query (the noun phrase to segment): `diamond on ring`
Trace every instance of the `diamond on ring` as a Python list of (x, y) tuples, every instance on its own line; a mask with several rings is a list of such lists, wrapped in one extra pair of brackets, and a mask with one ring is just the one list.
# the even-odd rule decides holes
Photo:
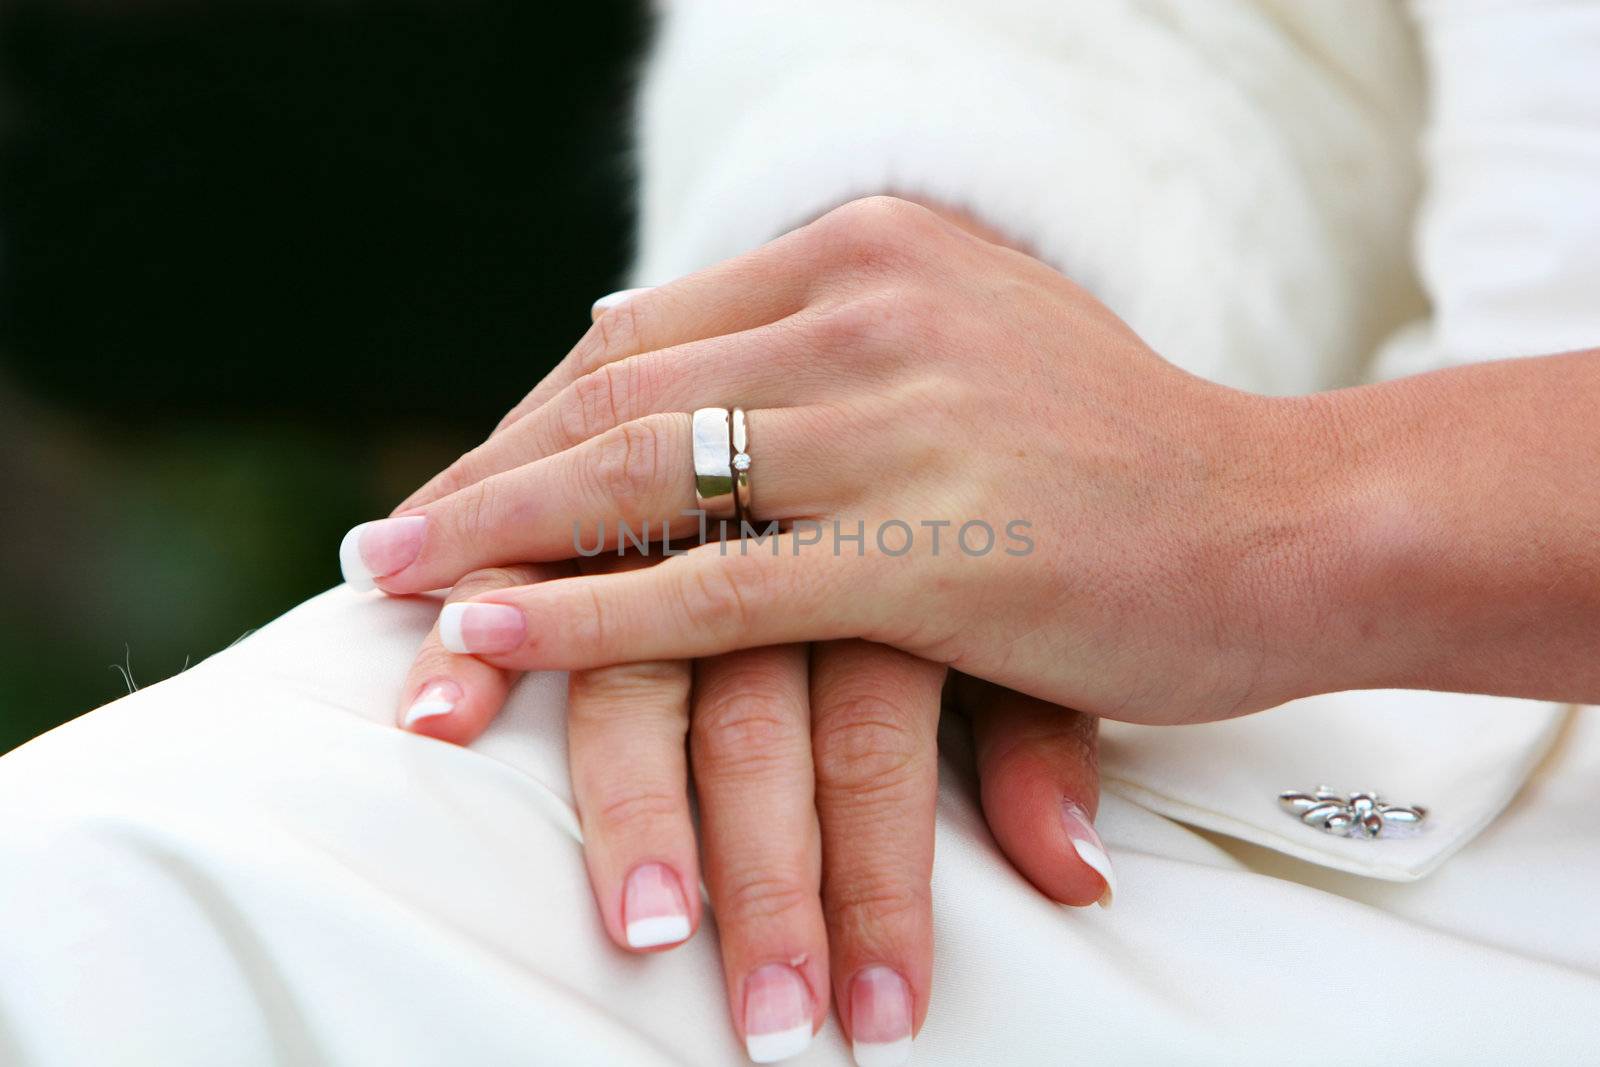
[(749, 452), (749, 430), (745, 410), (736, 407), (731, 410), (730, 431), (730, 447), (732, 454), (730, 468), (736, 511), (741, 523), (754, 521), (751, 506), (751, 483), (750, 472), (752, 461)]

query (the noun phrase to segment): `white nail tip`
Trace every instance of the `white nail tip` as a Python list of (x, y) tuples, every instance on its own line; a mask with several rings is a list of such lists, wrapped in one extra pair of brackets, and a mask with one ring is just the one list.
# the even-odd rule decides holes
[(1100, 874), (1106, 885), (1105, 891), (1097, 903), (1104, 907), (1110, 907), (1115, 896), (1116, 880), (1109, 857), (1100, 847), (1089, 841), (1072, 837), (1071, 844), (1083, 862)]
[(468, 605), (463, 603), (453, 603), (444, 605), (441, 611), (438, 624), (440, 639), (445, 648), (452, 653), (465, 654), (469, 651), (463, 640), (461, 622)]
[(342, 575), (346, 584), (359, 591), (369, 591), (376, 588), (372, 573), (366, 565), (360, 553), (360, 540), (363, 533), (371, 523), (367, 522), (357, 525), (348, 531), (341, 542), (339, 549), (339, 557)]
[(594, 302), (591, 308), (591, 318), (597, 318), (606, 311), (628, 301), (638, 294), (645, 292), (648, 288), (631, 288), (617, 291), (603, 296)]
[(788, 1030), (764, 1034), (747, 1034), (746, 1039), (747, 1054), (754, 1063), (771, 1063), (790, 1058), (802, 1052), (811, 1044), (812, 1030), (808, 1022)]
[(852, 1047), (853, 1057), (857, 1067), (900, 1067), (910, 1061), (913, 1040), (908, 1036), (891, 1042), (855, 1042)]
[(407, 711), (403, 720), (402, 726), (408, 728), (422, 720), (448, 714), (454, 710), (454, 703), (442, 699), (425, 697), (415, 702)]
[(678, 943), (687, 940), (691, 933), (689, 920), (686, 916), (666, 915), (639, 919), (627, 922), (626, 935), (629, 946), (635, 948), (647, 948)]

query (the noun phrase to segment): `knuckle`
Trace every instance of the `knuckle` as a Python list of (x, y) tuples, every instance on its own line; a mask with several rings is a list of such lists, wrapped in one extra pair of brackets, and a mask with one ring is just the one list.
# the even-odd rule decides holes
[(911, 883), (888, 872), (882, 873), (826, 878), (823, 889), (823, 896), (831, 925), (861, 937), (866, 932), (901, 927), (916, 921), (931, 905), (930, 889), (925, 881)]
[(746, 628), (749, 618), (748, 606), (744, 584), (733, 566), (724, 565), (727, 561), (719, 561), (717, 565), (707, 565), (683, 569), (683, 578), (677, 585), (685, 619), (696, 625), (708, 627), (718, 634), (736, 633)]
[(458, 534), (470, 538), (492, 528), (495, 524), (499, 506), (499, 494), (493, 479), (485, 479), (462, 488), (455, 493), (456, 506), (453, 510), (453, 524)]
[(628, 300), (605, 311), (593, 324), (598, 345), (581, 367), (585, 372), (637, 350), (643, 326), (641, 305), (646, 302), (636, 298)]
[(429, 493), (435, 498), (441, 498), (458, 491), (476, 480), (470, 476), (473, 468), (473, 452), (467, 452), (452, 462), (429, 481), (423, 491)]
[(471, 572), (459, 580), (452, 589), (450, 600), (465, 599), (485, 593), (527, 584), (534, 580), (529, 568), (510, 566), (497, 566), (484, 568)]
[(850, 202), (826, 216), (826, 235), (846, 266), (874, 272), (895, 268), (906, 263), (912, 250), (933, 232), (933, 213), (919, 205), (891, 196), (873, 196)]
[(880, 230), (894, 230), (913, 222), (918, 214), (928, 214), (927, 210), (912, 202), (896, 196), (880, 194), (858, 198), (841, 206), (829, 215), (836, 216), (854, 232), (864, 233)]
[(631, 829), (646, 833), (663, 823), (678, 819), (684, 812), (686, 797), (664, 787), (630, 781), (615, 781), (600, 787), (586, 813), (592, 815), (593, 825), (614, 833)]
[(717, 913), (733, 923), (769, 920), (814, 906), (818, 898), (816, 892), (795, 879), (766, 875), (753, 875), (730, 878), (715, 903)]
[(423, 644), (413, 661), (406, 682), (407, 687), (415, 686), (419, 687), (437, 677), (460, 677), (462, 666), (459, 656), (449, 652), (437, 638), (435, 631)]
[(616, 647), (619, 635), (606, 601), (595, 588), (593, 583), (585, 582), (579, 585), (587, 594), (586, 610), (572, 613), (566, 623), (572, 627), (574, 640), (579, 647), (604, 650)]
[(661, 430), (650, 420), (638, 420), (615, 427), (598, 438), (599, 446), (594, 465), (594, 471), (597, 487), (614, 506), (621, 517), (631, 520), (642, 518), (641, 509), (652, 497), (658, 482), (662, 449)]
[(577, 379), (572, 385), (559, 413), (560, 428), (568, 445), (578, 444), (626, 422), (615, 364), (606, 364)]
[(686, 701), (690, 685), (690, 673), (687, 662), (679, 661), (649, 661), (611, 666), (572, 673), (569, 679), (570, 706), (602, 713), (615, 712), (637, 703), (682, 705)]
[(904, 710), (878, 697), (860, 697), (833, 709), (820, 718), (813, 732), (813, 755), (819, 791), (843, 791), (859, 797), (902, 790), (915, 778), (921, 741), (907, 723)]
[(691, 728), (691, 745), (697, 764), (712, 773), (727, 776), (745, 772), (760, 773), (803, 754), (805, 739), (797, 724), (784, 714), (784, 706), (794, 702), (777, 691), (778, 685), (759, 676), (746, 676), (730, 680), (730, 691), (726, 696), (701, 701), (694, 710)]

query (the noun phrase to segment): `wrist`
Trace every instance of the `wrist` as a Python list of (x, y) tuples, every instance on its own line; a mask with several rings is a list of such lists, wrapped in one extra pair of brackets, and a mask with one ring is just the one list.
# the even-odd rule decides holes
[(1425, 473), (1405, 446), (1406, 423), (1382, 408), (1389, 397), (1368, 386), (1289, 399), (1283, 426), (1289, 438), (1281, 453), (1292, 457), (1280, 486), (1300, 568), (1300, 581), (1293, 591), (1299, 602), (1278, 605), (1293, 671), (1290, 679), (1295, 696), (1360, 689), (1426, 687), (1434, 666), (1446, 658), (1442, 629), (1420, 617), (1426, 601), (1437, 599), (1429, 589), (1439, 574), (1440, 514), (1424, 497)]
[(1365, 398), (1358, 389), (1293, 397), (1257, 397), (1253, 419), (1264, 430), (1251, 442), (1257, 458), (1255, 481), (1261, 486), (1246, 536), (1253, 547), (1242, 599), (1262, 639), (1260, 691), (1253, 702), (1258, 709), (1320, 693), (1398, 685), (1404, 664), (1416, 656), (1401, 615), (1406, 593), (1406, 559), (1417, 551), (1419, 529), (1403, 484), (1388, 477), (1378, 464), (1383, 450), (1376, 445)]

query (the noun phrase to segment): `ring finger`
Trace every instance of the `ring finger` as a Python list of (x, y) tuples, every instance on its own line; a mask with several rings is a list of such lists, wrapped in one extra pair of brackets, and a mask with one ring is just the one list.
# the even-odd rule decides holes
[[(456, 460), (396, 510), (396, 514), (422, 507), (481, 480), (575, 446), (631, 420), (663, 412), (690, 410), (736, 396), (749, 409), (795, 404), (826, 396), (840, 384), (817, 376), (823, 361), (812, 332), (802, 328), (804, 314), (786, 321), (743, 332), (637, 354), (601, 365), (575, 380)], [(752, 352), (763, 353), (760, 362), (745, 358)]]
[[(448, 586), (470, 570), (516, 562), (536, 562), (590, 555), (623, 542), (624, 526), (632, 537), (659, 541), (667, 531), (679, 537), (697, 528), (691, 417), (688, 413), (656, 414), (618, 426), (569, 450), (477, 482), (411, 514), (361, 524), (347, 534), (339, 552), (346, 580), (359, 587), (376, 585), (391, 594), (417, 593)], [(846, 471), (849, 445), (827, 427), (819, 409), (769, 408), (750, 412), (752, 512), (767, 521), (829, 513), (845, 498), (853, 478)]]

